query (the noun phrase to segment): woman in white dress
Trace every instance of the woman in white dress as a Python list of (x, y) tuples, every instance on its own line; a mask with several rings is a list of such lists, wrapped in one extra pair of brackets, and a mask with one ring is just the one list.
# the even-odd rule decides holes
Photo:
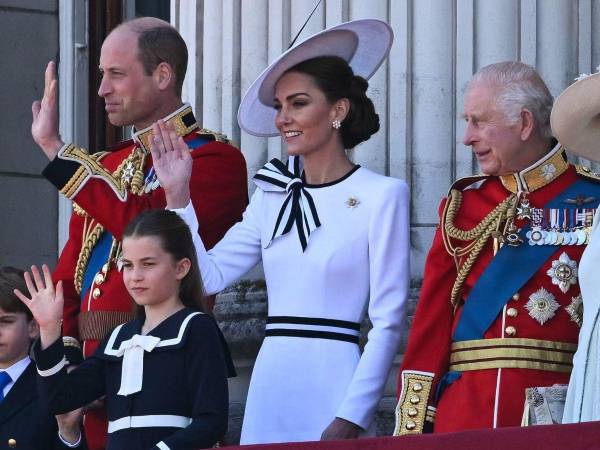
[[(243, 444), (349, 438), (374, 434), (373, 418), (400, 338), (409, 281), (409, 237), (408, 190), (405, 182), (377, 174), (351, 162), (345, 151), (368, 139), (380, 126), (372, 101), (366, 96), (367, 82), (388, 53), (393, 35), (388, 25), (378, 20), (361, 20), (343, 24), (320, 33), (295, 46), (269, 66), (248, 90), (237, 117), (242, 128), (253, 135), (266, 136), (279, 135), (284, 139), (290, 157), (287, 164), (272, 159), (254, 178), (257, 188), (241, 222), (235, 225), (213, 249), (206, 253), (198, 235), (195, 243), (207, 294), (221, 291), (262, 260), (268, 292), (268, 315), (265, 338), (255, 364), (249, 388), (241, 438)], [(198, 226), (185, 181), (190, 169), (188, 147), (159, 122), (153, 147), (154, 164), (170, 208), (175, 209), (195, 231)], [(367, 309), (372, 325), (362, 356), (358, 345), (360, 324)]]
[[(600, 264), (600, 213), (596, 211), (592, 227), (588, 231), (590, 238), (580, 262), (578, 273), (583, 303), (583, 320), (579, 337), (578, 348), (573, 361), (573, 369), (568, 388), (562, 423), (571, 423), (600, 420), (600, 278), (598, 268)], [(551, 122), (554, 135), (568, 150), (578, 156), (595, 161), (600, 163), (600, 73), (582, 78), (564, 91), (557, 99), (552, 111)], [(594, 177), (600, 181), (600, 177), (590, 172), (590, 177)]]

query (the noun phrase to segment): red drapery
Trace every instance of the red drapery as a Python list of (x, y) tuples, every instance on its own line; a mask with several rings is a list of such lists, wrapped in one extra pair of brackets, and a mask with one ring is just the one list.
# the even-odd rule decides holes
[(387, 437), (340, 441), (292, 443), (243, 446), (243, 450), (378, 450), (466, 450), (473, 449), (496, 450), (540, 450), (544, 449), (595, 450), (600, 449), (600, 422), (589, 422), (578, 424), (505, 428), (495, 429), (475, 430), (456, 433), (447, 433), (394, 437)]

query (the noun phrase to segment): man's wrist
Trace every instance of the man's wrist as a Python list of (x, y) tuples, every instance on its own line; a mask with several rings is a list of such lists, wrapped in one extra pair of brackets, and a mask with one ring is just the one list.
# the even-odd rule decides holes
[(45, 153), (49, 160), (53, 160), (58, 154), (60, 150), (64, 145), (64, 143), (59, 137), (48, 142), (43, 144), (38, 144), (42, 149), (44, 153)]

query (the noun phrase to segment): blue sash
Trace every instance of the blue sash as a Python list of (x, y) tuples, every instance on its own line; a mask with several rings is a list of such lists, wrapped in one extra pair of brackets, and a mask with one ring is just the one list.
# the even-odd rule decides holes
[[(529, 224), (518, 233), (525, 243), (515, 247), (504, 245), (491, 261), (472, 289), (465, 303), (458, 323), (453, 336), (453, 342), (484, 338), (485, 331), (489, 328), (510, 298), (531, 278), (558, 249), (555, 245), (527, 245), (525, 234), (530, 228)], [(543, 207), (548, 208), (565, 208), (564, 200), (574, 197), (578, 194), (594, 194), (600, 197), (600, 185), (584, 180), (578, 180)], [(592, 207), (597, 207), (599, 201), (595, 201)]]
[(210, 142), (212, 142), (213, 141), (209, 139), (201, 136), (198, 136), (188, 141), (186, 141), (187, 146), (192, 150), (204, 145)]
[(104, 231), (97, 242), (92, 251), (85, 270), (80, 295), (82, 302), (85, 298), (86, 294), (93, 282), (95, 275), (100, 271), (103, 264), (107, 262), (109, 255), (113, 237), (111, 233)]
[[(525, 243), (516, 247), (505, 245), (496, 254), (477, 281), (465, 302), (460, 318), (453, 335), (453, 342), (471, 340), (482, 339), (485, 332), (496, 319), (513, 294), (519, 290), (544, 264), (558, 250), (558, 246), (546, 245), (528, 245), (525, 235), (530, 228), (528, 224), (518, 233)], [(543, 207), (548, 208), (565, 208), (564, 200), (581, 194), (592, 195), (600, 199), (600, 184), (581, 179), (575, 182)], [(435, 397), (437, 401), (447, 386), (451, 384), (461, 376), (461, 372), (453, 371), (445, 374), (438, 384)], [(599, 205), (597, 199), (589, 208), (595, 208)]]

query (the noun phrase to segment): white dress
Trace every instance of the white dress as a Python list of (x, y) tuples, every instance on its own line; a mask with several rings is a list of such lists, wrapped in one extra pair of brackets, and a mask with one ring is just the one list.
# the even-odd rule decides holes
[(568, 388), (563, 418), (563, 423), (573, 423), (600, 420), (600, 277), (597, 270), (600, 265), (600, 208), (595, 216), (590, 241), (581, 258), (578, 274), (583, 302), (583, 321), (579, 337), (578, 348), (574, 356), (572, 372)]
[[(268, 192), (257, 188), (243, 217), (210, 252), (206, 253), (197, 233), (193, 233), (204, 284), (208, 294), (218, 292), (241, 277), (262, 258), (268, 294), (268, 315), (275, 323), (268, 323), (266, 334), (252, 373), (241, 436), (241, 444), (318, 440), (326, 427), (337, 417), (353, 422), (373, 435), (372, 420), (400, 339), (409, 282), (409, 238), (408, 189), (405, 183), (359, 167), (337, 182), (316, 186), (304, 185), (312, 197), (322, 225), (310, 234), (307, 249), (303, 252), (296, 228), (270, 242), (286, 192)], [(359, 332), (351, 324), (360, 324), (367, 309), (373, 326), (362, 356), (356, 343)], [(187, 208), (177, 211), (193, 230), (198, 230), (191, 203)], [(323, 335), (329, 338), (293, 336), (293, 333)], [(339, 334), (350, 337), (346, 340), (335, 339)]]

